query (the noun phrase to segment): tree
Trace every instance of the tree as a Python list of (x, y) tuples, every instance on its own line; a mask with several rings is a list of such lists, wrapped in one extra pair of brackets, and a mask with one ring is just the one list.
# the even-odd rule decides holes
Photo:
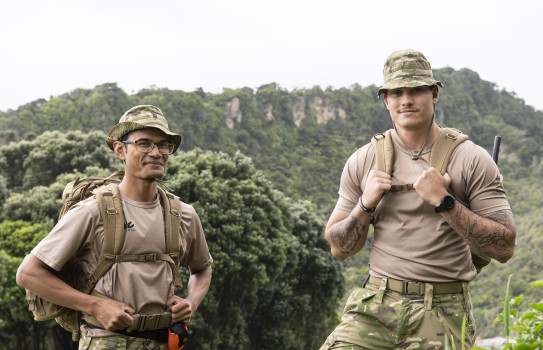
[(28, 190), (38, 185), (49, 186), (59, 174), (70, 173), (76, 171), (83, 171), (90, 166), (113, 169), (119, 163), (113, 153), (105, 144), (105, 135), (99, 131), (95, 131), (85, 134), (79, 131), (75, 131), (64, 134), (57, 131), (43, 133), (31, 141), (20, 141), (0, 148), (0, 173), (5, 177), (8, 189), (12, 190)]
[(46, 335), (52, 323), (37, 322), (33, 320), (32, 313), (29, 312), (24, 289), (18, 286), (15, 281), (16, 272), (24, 257), (47, 233), (40, 224), (32, 224), (22, 221), (3, 221), (0, 225), (0, 273), (1, 277), (0, 282), (0, 344), (10, 345), (9, 349), (46, 349)]
[[(172, 158), (168, 170), (168, 186), (185, 201), (193, 205), (200, 216), (214, 261), (212, 286), (191, 324), (192, 336), (187, 348), (210, 349), (290, 349), (313, 348), (323, 341), (327, 332), (326, 319), (334, 314), (343, 291), (343, 279), (340, 265), (329, 253), (328, 245), (322, 233), (323, 225), (308, 208), (309, 203), (293, 202), (272, 187), (270, 183), (254, 167), (249, 159), (239, 153), (232, 158), (223, 153), (204, 152), (198, 149)], [(314, 334), (323, 334), (321, 339)]]

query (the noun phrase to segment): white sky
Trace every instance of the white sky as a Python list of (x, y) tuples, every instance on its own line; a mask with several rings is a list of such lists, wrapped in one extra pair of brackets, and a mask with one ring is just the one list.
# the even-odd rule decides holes
[(129, 95), (151, 85), (188, 91), (201, 87), (207, 92), (218, 93), (224, 88), (257, 87), (274, 81), (288, 90), (315, 86), (348, 87), (355, 83), (365, 86), (382, 83), (382, 69), (385, 59), (392, 51), (408, 48), (422, 51), (435, 68), (450, 67), (457, 69), (467, 67), (477, 72), (482, 78), (516, 94), (538, 110), (543, 110), (543, 100), (539, 94), (539, 85), (543, 78), (543, 2), (523, 0), (448, 0), (395, 0), (377, 1), (355, 0), (266, 0), (153, 0), (2, 0), (0, 7), (0, 110), (5, 111), (39, 98), (50, 98), (78, 88), (92, 88), (105, 82), (116, 82)]

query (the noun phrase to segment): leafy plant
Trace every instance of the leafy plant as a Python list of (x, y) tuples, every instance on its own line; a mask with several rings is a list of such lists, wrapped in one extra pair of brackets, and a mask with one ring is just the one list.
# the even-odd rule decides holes
[[(509, 278), (506, 290), (506, 299), (504, 303), (504, 311), (497, 318), (495, 322), (498, 323), (503, 322), (506, 340), (501, 349), (527, 350), (530, 349), (541, 349), (543, 346), (543, 301), (530, 304), (528, 310), (521, 314), (519, 312), (518, 307), (524, 300), (522, 295), (518, 297), (511, 299), (509, 293), (511, 275)], [(543, 280), (530, 282), (530, 286), (541, 288), (543, 287)], [(510, 325), (510, 320), (514, 320), (513, 325)], [(510, 335), (512, 330), (513, 336)]]

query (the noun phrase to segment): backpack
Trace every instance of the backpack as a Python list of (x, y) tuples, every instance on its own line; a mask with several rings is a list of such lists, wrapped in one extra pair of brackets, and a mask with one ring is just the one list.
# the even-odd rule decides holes
[[(442, 128), (432, 148), (430, 156), (430, 166), (436, 168), (444, 176), (451, 156), (456, 147), (470, 138), (467, 135), (463, 134), (459, 130), (452, 128)], [(376, 170), (382, 171), (390, 175), (393, 167), (394, 153), (394, 149), (391, 137), (391, 128), (383, 134), (382, 133), (374, 135), (371, 141), (375, 151), (376, 163)], [(471, 251), (472, 261), (478, 273), (491, 262), (490, 258), (478, 255)], [(414, 190), (413, 184), (406, 184), (404, 185), (393, 185), (390, 191), (393, 192), (409, 190)]]
[[(150, 262), (160, 260), (167, 261), (172, 268), (175, 287), (181, 287), (181, 279), (179, 271), (179, 233), (174, 229), (180, 227), (182, 209), (179, 198), (161, 188), (158, 188), (164, 210), (164, 219), (166, 246), (166, 253), (152, 253), (133, 255), (120, 255), (124, 240), (124, 229), (125, 221), (118, 186), (120, 181), (116, 179), (124, 176), (124, 171), (118, 171), (105, 178), (92, 178), (78, 179), (67, 184), (62, 196), (63, 206), (59, 215), (59, 220), (77, 203), (94, 195), (97, 201), (104, 227), (104, 238), (100, 255), (94, 272), (89, 277), (83, 271), (77, 255), (67, 262), (57, 276), (72, 287), (87, 294), (91, 293), (99, 279), (117, 262), (134, 261)], [(46, 321), (54, 318), (59, 325), (71, 332), (73, 341), (79, 340), (79, 329), (81, 325), (82, 312), (58, 305), (43, 299), (27, 289), (26, 292), (29, 310), (33, 312), (36, 321)], [(155, 324), (167, 324), (171, 319), (171, 313), (165, 313), (162, 322), (156, 323), (157, 315), (151, 315)], [(145, 325), (146, 315), (132, 315), (139, 324)]]

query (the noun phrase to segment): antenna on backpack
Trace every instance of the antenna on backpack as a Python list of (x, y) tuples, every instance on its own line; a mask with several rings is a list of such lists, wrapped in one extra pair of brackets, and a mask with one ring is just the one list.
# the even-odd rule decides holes
[(498, 159), (501, 141), (501, 136), (497, 135), (495, 137), (493, 149), (492, 157), (496, 165), (498, 164)]

